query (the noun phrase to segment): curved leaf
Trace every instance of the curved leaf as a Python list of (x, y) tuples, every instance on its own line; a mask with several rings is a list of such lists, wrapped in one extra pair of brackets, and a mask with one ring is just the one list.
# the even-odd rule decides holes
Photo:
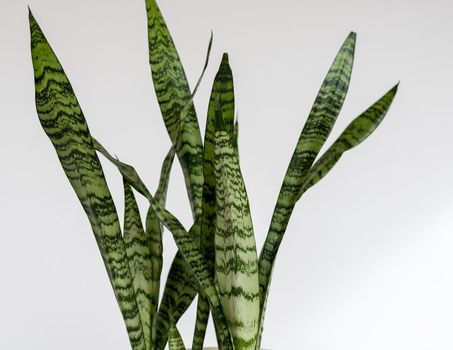
[[(197, 283), (193, 276), (190, 272), (187, 264), (178, 252), (173, 259), (172, 266), (169, 273), (163, 295), (156, 321), (155, 340), (157, 350), (164, 348), (168, 337), (168, 333), (170, 325), (170, 319), (175, 325), (182, 315), (188, 308), (198, 292), (195, 287)], [(205, 73), (209, 60), (213, 37), (212, 33), (209, 41), (205, 63), (201, 74), (189, 100), (183, 108), (180, 117), (181, 122), (187, 118), (193, 98), (196, 93)], [(180, 148), (182, 133), (179, 133), (173, 143), (170, 152)], [(188, 232), (198, 243), (199, 239), (199, 225), (193, 225), (198, 229)], [(148, 213), (148, 218), (154, 218), (154, 226), (160, 225), (151, 207)], [(160, 195), (159, 190), (156, 193), (156, 198), (161, 206), (165, 206), (163, 202), (159, 201)], [(165, 170), (165, 162), (162, 170)], [(185, 272), (179, 273), (180, 270)], [(184, 275), (184, 278), (179, 278)], [(164, 174), (162, 173), (161, 179)]]
[[(216, 115), (221, 115), (229, 126), (229, 132), (232, 137), (233, 133), (234, 107), (234, 92), (233, 75), (228, 60), (228, 55), (225, 53), (223, 57), (212, 87), (205, 132), (204, 147), (203, 174), (204, 179), (202, 205), (201, 230), (200, 245), (207, 262), (210, 273), (214, 278), (215, 262), (214, 239), (215, 235), (216, 219), (215, 173), (214, 164), (215, 158), (214, 154), (215, 142), (215, 121)], [(202, 350), (207, 324), (209, 317), (209, 304), (205, 297), (199, 295), (197, 309), (197, 317), (192, 348), (194, 350)]]
[(131, 187), (124, 178), (123, 183), (125, 199), (124, 225), (123, 236), (130, 269), (132, 275), (135, 294), (138, 306), (143, 329), (144, 337), (147, 349), (151, 349), (151, 328), (153, 315), (153, 294), (152, 264), (150, 264), (152, 243), (147, 235), (146, 235), (142, 225), (139, 209)]
[[(154, 326), (156, 334), (154, 346), (156, 350), (163, 350), (167, 341), (169, 331), (171, 324), (176, 324), (179, 319), (191, 303), (197, 294), (198, 284), (182, 254), (178, 251), (172, 262), (166, 282), (162, 298)], [(195, 223), (189, 231), (189, 235), (194, 238), (199, 236), (200, 225)]]
[[(170, 33), (155, 0), (146, 0), (148, 27), (149, 59), (156, 94), (165, 124), (171, 140), (174, 144), (179, 133), (181, 133), (181, 145), (177, 153), (184, 173), (187, 189), (193, 212), (194, 218), (201, 214), (201, 201), (203, 181), (202, 167), (203, 148), (199, 126), (194, 106), (191, 100), (191, 93), (182, 64)], [(187, 118), (183, 121), (179, 120), (181, 110), (189, 103)]]
[(169, 350), (184, 350), (186, 349), (182, 338), (176, 326), (177, 325), (172, 324), (170, 328), (169, 335)]
[(323, 178), (334, 166), (345, 152), (360, 144), (364, 140), (375, 130), (384, 118), (390, 107), (397, 92), (398, 84), (397, 84), (375, 103), (359, 116), (351, 122), (348, 126), (337, 139), (313, 166), (310, 170), (299, 194), (299, 199), (303, 193)]
[(31, 34), (31, 48), (35, 79), (36, 99), (36, 106), (41, 125), (54, 146), (64, 171), (79, 199), (87, 215), (97, 242), (127, 328), (133, 350), (145, 350), (145, 342), (140, 318), (124, 243), (115, 206), (106, 182), (101, 165), (94, 149), (92, 139), (86, 121), (70, 83), (62, 67), (33, 16), (30, 11), (29, 17)]
[(209, 300), (212, 310), (214, 321), (217, 327), (222, 331), (218, 333), (219, 350), (232, 350), (231, 338), (216, 288), (214, 282), (209, 274), (206, 262), (195, 240), (188, 233), (177, 219), (169, 212), (158, 203), (148, 190), (138, 175), (133, 167), (112, 157), (99, 142), (93, 139), (96, 150), (101, 153), (117, 167), (120, 172), (133, 187), (134, 189), (147, 198), (156, 215), (164, 226), (171, 232), (181, 254), (189, 266), (199, 285), (204, 291)]
[(322, 85), (299, 138), (297, 145), (287, 170), (278, 198), (264, 246), (260, 255), (259, 268), (261, 310), (264, 310), (273, 267), (278, 249), (282, 240), (292, 212), (297, 201), (299, 191), (318, 153), (329, 135), (343, 104), (348, 88), (352, 70), (356, 37), (355, 33), (350, 33), (336, 57)]

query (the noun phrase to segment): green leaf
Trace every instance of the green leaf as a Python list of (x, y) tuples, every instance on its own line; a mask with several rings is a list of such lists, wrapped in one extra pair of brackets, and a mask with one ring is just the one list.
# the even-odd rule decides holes
[[(148, 27), (149, 59), (156, 94), (165, 124), (173, 144), (181, 131), (181, 146), (177, 152), (185, 177), (186, 185), (194, 217), (201, 215), (201, 201), (203, 181), (203, 148), (199, 126), (194, 106), (191, 100), (191, 93), (182, 64), (170, 33), (155, 0), (146, 0)], [(187, 115), (184, 121), (178, 120), (181, 112), (188, 102), (189, 104)]]
[(172, 324), (170, 328), (169, 335), (169, 350), (184, 350), (186, 349), (182, 338), (176, 326), (177, 325)]
[(101, 153), (117, 167), (120, 172), (133, 187), (134, 189), (147, 198), (156, 215), (162, 224), (171, 232), (181, 254), (189, 266), (192, 273), (208, 298), (210, 303), (215, 325), (221, 330), (218, 334), (219, 350), (233, 350), (232, 346), (228, 326), (225, 319), (220, 302), (219, 296), (213, 280), (209, 274), (206, 262), (195, 240), (188, 233), (177, 219), (169, 212), (158, 203), (148, 190), (132, 166), (122, 162), (110, 155), (100, 143), (93, 139), (96, 150)]
[[(351, 122), (348, 126), (337, 139), (321, 157), (315, 163), (308, 173), (305, 181), (299, 193), (298, 199), (310, 188), (323, 178), (334, 166), (345, 152), (351, 149), (359, 144), (375, 131), (387, 113), (397, 92), (398, 84), (397, 84), (375, 103), (364, 112)], [(262, 322), (259, 335), (260, 343), (263, 327)], [(261, 312), (265, 315), (265, 309)]]
[[(182, 254), (178, 251), (172, 262), (168, 275), (158, 313), (156, 317), (155, 330), (156, 334), (155, 341), (155, 350), (163, 350), (167, 341), (169, 329), (172, 323), (175, 324), (190, 305), (197, 294), (198, 284)], [(189, 231), (189, 236), (194, 237), (195, 241), (199, 237), (200, 225), (196, 222)]]
[(236, 117), (236, 120), (234, 125), (233, 140), (233, 147), (235, 151), (236, 155), (239, 161), (239, 148), (238, 144), (239, 130), (239, 126), (238, 117)]
[(135, 294), (140, 314), (146, 346), (147, 349), (151, 349), (151, 333), (153, 313), (153, 297), (152, 293), (153, 289), (152, 268), (152, 264), (149, 263), (151, 258), (151, 241), (144, 231), (141, 220), (139, 209), (131, 187), (124, 178), (123, 181), (125, 200), (124, 227), (123, 234), (130, 270), (132, 275)]
[(216, 221), (215, 244), (215, 270), (222, 306), (231, 331), (235, 350), (254, 350), (256, 345), (258, 329), (260, 304), (259, 295), (258, 267), (258, 259), (248, 199), (240, 168), (232, 142), (233, 119), (225, 120), (221, 114), (217, 114), (215, 124), (216, 128), (215, 137), (215, 165)]
[(33, 16), (30, 11), (29, 17), (31, 36), (31, 48), (35, 79), (36, 106), (41, 125), (54, 146), (64, 171), (79, 199), (88, 217), (126, 325), (133, 350), (146, 350), (145, 341), (124, 243), (115, 206), (106, 182), (101, 165), (94, 149), (92, 139), (86, 121), (70, 83), (62, 67)]
[(302, 131), (285, 176), (278, 198), (264, 246), (259, 258), (259, 275), (262, 318), (269, 288), (272, 271), (277, 253), (294, 207), (298, 199), (298, 195), (309, 170), (331, 131), (344, 102), (349, 85), (353, 63), (356, 37), (355, 33), (350, 33), (336, 57), (322, 85)]
[(197, 308), (196, 321), (193, 339), (192, 346), (192, 350), (202, 350), (205, 338), (209, 316), (210, 311), (209, 302), (207, 298), (201, 294), (199, 294), (198, 299)]
[[(215, 259), (214, 242), (216, 222), (215, 171), (214, 167), (215, 129), (215, 121), (216, 115), (220, 115), (231, 127), (228, 131), (232, 137), (233, 133), (234, 107), (234, 85), (232, 72), (228, 60), (228, 55), (225, 53), (223, 57), (212, 87), (205, 132), (204, 149), (203, 174), (204, 179), (201, 222), (201, 234), (200, 243), (202, 251), (206, 259), (211, 276), (214, 277), (215, 271)], [(197, 319), (194, 333), (193, 350), (197, 350), (202, 349), (205, 333), (209, 316), (209, 307), (208, 302), (203, 296), (199, 296), (197, 310)]]
[(384, 118), (390, 107), (397, 92), (398, 84), (397, 84), (375, 103), (364, 112), (351, 122), (348, 126), (337, 139), (312, 167), (309, 172), (299, 194), (299, 199), (303, 193), (319, 181), (331, 170), (341, 157), (343, 153), (351, 149), (359, 144), (369, 136), (378, 126)]
[[(177, 253), (174, 258), (171, 266), (176, 268), (170, 269), (163, 295), (163, 302), (160, 308), (156, 322), (156, 335), (159, 339), (155, 339), (157, 349), (164, 349), (167, 340), (170, 324), (169, 320), (176, 324), (181, 316), (189, 307), (198, 292), (194, 287), (196, 281), (190, 272), (187, 263), (185, 263), (181, 255)], [(180, 120), (183, 121), (187, 118), (193, 98), (197, 91), (208, 65), (212, 44), (213, 36), (211, 31), (211, 36), (209, 41), (205, 63), (201, 74), (189, 100), (181, 111)], [(174, 141), (171, 150), (179, 149), (182, 133), (179, 133)], [(191, 230), (189, 233), (198, 243), (199, 239), (199, 225), (196, 225), (197, 230)], [(185, 276), (184, 279), (180, 279), (178, 273), (181, 269), (186, 272), (181, 274)], [(148, 212), (149, 216), (155, 217), (154, 211), (150, 208)], [(160, 194), (156, 191), (156, 199), (158, 200)], [(165, 203), (159, 202), (162, 207)], [(173, 314), (168, 314), (170, 312)]]
[[(154, 347), (159, 340), (155, 338), (161, 334), (155, 332), (154, 328), (157, 310), (159, 302), (160, 283), (163, 260), (162, 256), (163, 252), (162, 238), (163, 228), (151, 207), (149, 207), (146, 219), (146, 234), (150, 242), (151, 251), (150, 254), (150, 261), (152, 286), (150, 294), (150, 301), (152, 306), (151, 315), (151, 322), (152, 328), (151, 338)], [(158, 189), (155, 194), (156, 199), (160, 205), (165, 206), (170, 174), (175, 154), (175, 147), (172, 146), (166, 156), (162, 166)], [(167, 332), (164, 337), (166, 343), (167, 336)]]

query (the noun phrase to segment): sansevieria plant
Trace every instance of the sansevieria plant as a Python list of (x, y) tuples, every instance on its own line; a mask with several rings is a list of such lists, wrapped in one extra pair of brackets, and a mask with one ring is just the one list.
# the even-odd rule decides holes
[[(149, 59), (155, 90), (165, 125), (172, 143), (163, 163), (159, 185), (154, 194), (149, 191), (133, 167), (115, 158), (91, 135), (86, 121), (68, 78), (35, 19), (30, 11), (31, 48), (35, 79), (37, 113), (43, 128), (54, 146), (62, 166), (88, 217), (126, 325), (132, 350), (163, 350), (168, 342), (170, 349), (186, 349), (177, 327), (177, 322), (198, 294), (197, 314), (192, 349), (202, 350), (209, 314), (212, 314), (219, 350), (259, 350), (260, 346), (267, 299), (276, 256), (295, 205), (304, 193), (326, 175), (345, 152), (358, 145), (376, 129), (389, 109), (397, 90), (395, 86), (351, 123), (321, 156), (320, 151), (331, 131), (345, 99), (349, 84), (353, 64), (356, 35), (352, 32), (345, 40), (325, 78), (301, 133), (282, 184), (265, 242), (260, 254), (257, 253), (248, 198), (239, 163), (238, 142), (238, 123), (234, 121), (235, 111), (233, 77), (226, 53), (223, 57), (212, 87), (203, 142), (193, 102), (195, 91), (191, 91), (175, 46), (155, 0), (146, 0), (149, 47)], [(180, 159), (193, 215), (193, 224), (188, 232), (165, 207), (169, 177), (175, 154)], [(117, 167), (123, 177), (125, 198), (124, 227), (120, 227), (118, 215), (97, 154), (101, 154)], [(165, 283), (161, 289), (162, 251), (163, 226), (171, 232), (178, 248)], [(145, 197), (149, 202), (146, 223), (142, 222), (134, 191)], [(210, 41), (205, 66), (209, 63)]]

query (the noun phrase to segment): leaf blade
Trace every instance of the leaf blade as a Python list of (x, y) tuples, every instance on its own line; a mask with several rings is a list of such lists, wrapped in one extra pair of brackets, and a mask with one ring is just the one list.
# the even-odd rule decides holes
[[(202, 196), (202, 206), (201, 227), (200, 246), (208, 264), (209, 271), (212, 277), (214, 277), (215, 271), (215, 254), (214, 245), (216, 221), (215, 171), (214, 167), (215, 157), (214, 153), (215, 143), (215, 119), (217, 114), (221, 115), (228, 125), (232, 126), (234, 118), (234, 88), (233, 77), (229, 62), (228, 55), (224, 53), (220, 65), (212, 86), (205, 131), (203, 166), (203, 176), (204, 180)], [(194, 333), (194, 338), (192, 346), (193, 350), (198, 350), (202, 349), (205, 334), (209, 317), (209, 305), (205, 297), (200, 295), (198, 300), (197, 309), (197, 318)], [(233, 128), (228, 127), (229, 132), (233, 135)]]
[(369, 136), (374, 132), (384, 118), (388, 111), (398, 90), (398, 83), (364, 112), (351, 122), (337, 139), (313, 166), (310, 170), (299, 194), (299, 198), (307, 190), (323, 178), (334, 166), (345, 152), (355, 147), (365, 140)]
[(217, 112), (215, 124), (215, 177), (216, 219), (215, 242), (215, 272), (222, 306), (231, 331), (235, 350), (254, 350), (256, 346), (259, 320), (260, 306), (258, 259), (249, 204), (245, 186), (234, 147), (232, 143), (233, 129), (233, 119), (225, 120), (221, 114)]
[(131, 187), (124, 178), (123, 180), (124, 194), (125, 199), (124, 222), (123, 237), (133, 281), (133, 285), (142, 324), (146, 348), (151, 350), (152, 307), (153, 309), (152, 298), (153, 283), (152, 276), (152, 267), (149, 263), (151, 256), (151, 241), (144, 231), (137, 203)]
[[(155, 0), (146, 0), (148, 28), (149, 60), (156, 94), (165, 124), (171, 140), (173, 144), (181, 132), (181, 146), (178, 150), (178, 155), (184, 174), (187, 189), (194, 217), (201, 215), (201, 193), (203, 184), (202, 167), (203, 148), (199, 126), (194, 106), (191, 100), (190, 88), (178, 53), (164, 19)], [(179, 115), (188, 102), (187, 116), (184, 121), (179, 121)]]
[(105, 179), (101, 165), (94, 150), (92, 141), (86, 121), (70, 83), (61, 65), (31, 12), (29, 12), (29, 17), (31, 37), (31, 47), (35, 78), (36, 106), (41, 125), (54, 146), (63, 169), (79, 199), (88, 217), (126, 325), (133, 350), (146, 350), (141, 322), (135, 296), (124, 243), (122, 238), (116, 209)]
[(298, 199), (297, 195), (316, 157), (327, 138), (343, 105), (349, 85), (353, 64), (356, 36), (352, 31), (346, 39), (334, 60), (319, 91), (300, 136), (283, 181), (265, 242), (259, 258), (259, 270), (261, 310), (261, 325), (264, 318), (265, 303), (267, 299), (272, 272), (276, 256), (294, 207)]
[(199, 285), (204, 291), (208, 298), (212, 308), (214, 321), (221, 331), (219, 334), (219, 344), (220, 350), (232, 350), (230, 335), (217, 291), (213, 281), (209, 275), (207, 265), (203, 256), (198, 246), (194, 240), (175, 217), (158, 203), (148, 190), (133, 167), (114, 158), (110, 154), (99, 142), (93, 139), (96, 150), (102, 154), (116, 166), (121, 173), (133, 187), (137, 191), (147, 198), (160, 221), (172, 234), (180, 252), (189, 266)]

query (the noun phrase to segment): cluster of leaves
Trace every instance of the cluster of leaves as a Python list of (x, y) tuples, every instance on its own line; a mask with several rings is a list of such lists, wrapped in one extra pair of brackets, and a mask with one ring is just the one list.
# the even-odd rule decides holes
[[(259, 350), (267, 297), (276, 256), (295, 204), (306, 191), (328, 173), (344, 152), (356, 146), (372, 133), (384, 117), (396, 93), (397, 85), (350, 123), (325, 153), (318, 157), (341, 109), (348, 89), (352, 69), (356, 37), (353, 32), (347, 37), (325, 78), (300, 136), (283, 182), (263, 249), (258, 257), (247, 195), (239, 164), (238, 143), (238, 124), (234, 120), (235, 113), (233, 75), (225, 53), (213, 84), (203, 142), (194, 106), (192, 100), (198, 86), (191, 92), (175, 46), (155, 0), (146, 0), (149, 44), (149, 60), (156, 94), (172, 145), (164, 160), (158, 188), (153, 196), (133, 168), (114, 157), (90, 134), (85, 118), (66, 74), (36, 21), (30, 12), (31, 47), (35, 78), (37, 112), (43, 128), (54, 146), (62, 166), (88, 217), (126, 325), (133, 350), (163, 350), (168, 342), (170, 349), (186, 349), (176, 324), (198, 294), (197, 317), (192, 346), (196, 350), (202, 350), (209, 314), (213, 317), (219, 350)], [(192, 227), (188, 232), (165, 207), (170, 172), (175, 154), (179, 159), (183, 171), (194, 220)], [(102, 154), (117, 167), (123, 177), (125, 198), (124, 227), (120, 227), (117, 213), (97, 154)], [(171, 232), (178, 247), (164, 287), (161, 292), (162, 248), (163, 225)], [(143, 225), (133, 189), (149, 201), (145, 225)], [(211, 44), (211, 38), (204, 70), (208, 63)]]

